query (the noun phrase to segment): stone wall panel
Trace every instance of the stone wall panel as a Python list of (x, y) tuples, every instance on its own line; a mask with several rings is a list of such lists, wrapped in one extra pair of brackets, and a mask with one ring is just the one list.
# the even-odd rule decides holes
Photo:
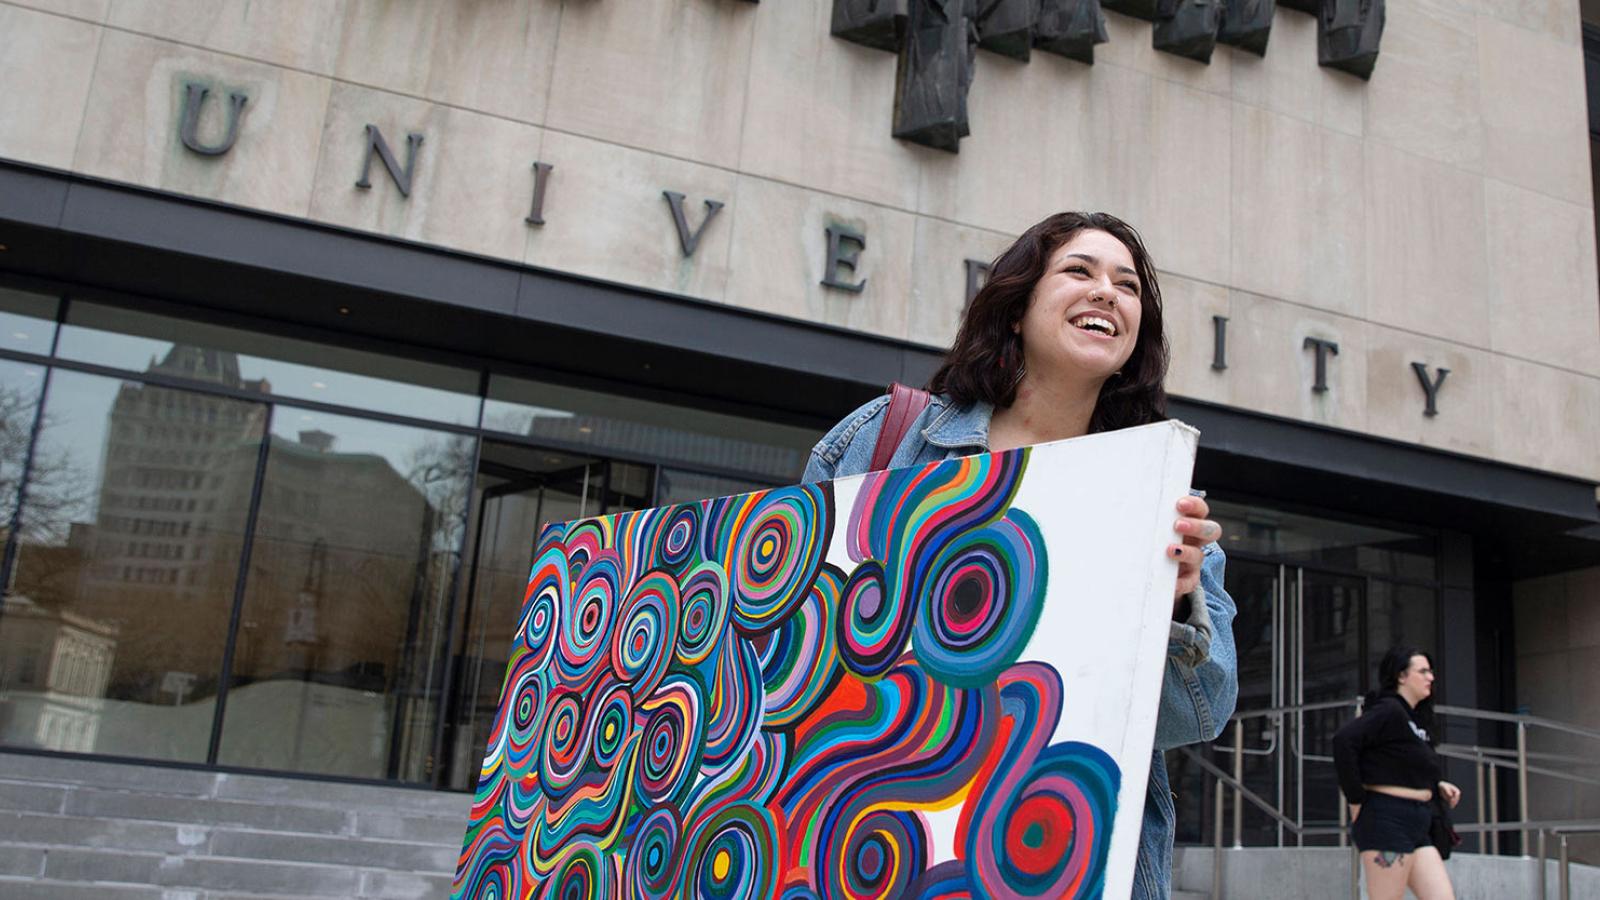
[(84, 22), (14, 7), (0, 6), (0, 32), (6, 43), (0, 59), (0, 113), (0, 156), (61, 169), (71, 168), (103, 30)]
[[(538, 159), (542, 132), (533, 126), (349, 84), (340, 84), (334, 89), (322, 135), (310, 215), (315, 220), (509, 260), (521, 260), (532, 193), (532, 163)], [(404, 196), (376, 153), (365, 170), (370, 188), (357, 188), (367, 154), (367, 125), (376, 125), (400, 167), (406, 167), (408, 133), (423, 135), (413, 167), (410, 197)]]
[(413, 3), (384, 0), (345, 0), (336, 70), (339, 79), (535, 124), (544, 122), (562, 6), (541, 0), (486, 3)]
[(115, 0), (106, 21), (112, 26), (151, 36), (321, 75), (333, 75), (334, 56), (338, 46), (345, 0), (273, 0), (269, 3), (249, 0)]
[(714, 165), (735, 168), (738, 164), (755, 18), (762, 10), (753, 4), (696, 0), (632, 0), (628, 3), (568, 3), (563, 6), (547, 120), (549, 127)]
[[(116, 30), (105, 31), (72, 167), (86, 174), (285, 214), (305, 216), (310, 205), (322, 123), (332, 85), (329, 79)], [(185, 149), (179, 134), (187, 84), (203, 84), (208, 90), (195, 135), (204, 145), (219, 146), (228, 130), (230, 93), (245, 94), (234, 144), (224, 155), (204, 156)]]
[[(539, 159), (551, 165), (542, 226), (526, 228), (525, 263), (710, 300), (723, 300), (729, 275), (729, 249), (736, 219), (745, 212), (744, 204), (734, 204), (737, 176), (727, 171), (554, 131), (545, 136)], [(686, 225), (699, 237), (692, 257), (685, 257), (669, 205), (662, 192), (669, 190), (682, 194)], [(706, 225), (706, 199), (725, 204)]]

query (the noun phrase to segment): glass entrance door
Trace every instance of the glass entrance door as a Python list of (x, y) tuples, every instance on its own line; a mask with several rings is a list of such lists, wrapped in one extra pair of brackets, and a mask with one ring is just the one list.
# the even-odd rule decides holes
[(445, 734), (441, 786), (459, 789), (473, 789), (496, 706), (539, 532), (545, 524), (651, 506), (653, 491), (651, 467), (506, 443), (484, 441), (478, 473), (474, 526), (466, 548), (467, 567), (461, 592), (461, 636), (457, 644), (450, 716)]
[[(1287, 673), (1293, 680), (1290, 695), (1293, 705), (1349, 701), (1365, 689), (1366, 656), (1365, 625), (1367, 578), (1303, 568), (1285, 569), (1287, 601), (1293, 604), (1291, 634), (1297, 636), (1298, 645), (1289, 648)], [(1329, 708), (1294, 715), (1284, 719), (1286, 731), (1292, 727), (1285, 768), (1292, 767), (1284, 781), (1294, 792), (1283, 808), (1304, 826), (1338, 826), (1340, 801), (1335, 773), (1332, 767), (1332, 735), (1353, 715), (1350, 708)], [(1336, 844), (1336, 838), (1322, 837), (1299, 842)]]
[[(1365, 649), (1363, 640), (1367, 578), (1311, 568), (1239, 558), (1228, 561), (1227, 587), (1239, 610), (1233, 627), (1238, 653), (1239, 711), (1255, 711), (1351, 699), (1364, 689)], [(1242, 780), (1255, 794), (1276, 804), (1289, 819), (1311, 825), (1337, 825), (1337, 786), (1331, 766), (1331, 735), (1350, 715), (1346, 709), (1247, 719), (1244, 726)], [(1239, 816), (1242, 843), (1247, 845), (1278, 844), (1283, 829), (1266, 813), (1246, 804)], [(1197, 786), (1200, 780), (1187, 760), (1179, 756), (1172, 761), (1175, 784), (1187, 776)], [(1198, 818), (1190, 818), (1187, 833), (1195, 834), (1211, 826)], [(1231, 755), (1218, 753), (1212, 759), (1232, 767)], [(1231, 727), (1218, 742), (1225, 747), (1234, 740)], [(1202, 813), (1194, 804), (1184, 804), (1190, 817)], [(1291, 832), (1281, 836), (1293, 844)]]
[[(1340, 800), (1331, 763), (1331, 736), (1352, 714), (1348, 707), (1295, 714), (1285, 708), (1351, 700), (1371, 687), (1372, 667), (1391, 643), (1404, 642), (1439, 650), (1437, 535), (1378, 523), (1338, 520), (1264, 505), (1217, 499), (1211, 502), (1211, 514), (1223, 527), (1227, 561), (1225, 584), (1238, 609), (1233, 628), (1238, 654), (1238, 713), (1280, 710), (1280, 714), (1243, 719), (1241, 774), (1244, 784), (1289, 819), (1307, 826), (1337, 826)], [(1214, 786), (1183, 753), (1170, 753), (1167, 758), (1177, 796), (1179, 842), (1211, 843)], [(1247, 801), (1233, 811), (1230, 791), (1223, 841), (1248, 845), (1295, 844), (1295, 834)], [(1233, 770), (1234, 727), (1229, 726), (1211, 750), (1200, 748), (1223, 770)], [(1305, 843), (1335, 843), (1331, 834)]]

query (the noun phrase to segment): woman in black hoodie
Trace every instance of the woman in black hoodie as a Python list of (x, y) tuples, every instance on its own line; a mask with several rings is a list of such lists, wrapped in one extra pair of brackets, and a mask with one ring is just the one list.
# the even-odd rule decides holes
[(1368, 696), (1363, 714), (1336, 732), (1332, 743), (1339, 784), (1350, 804), (1352, 835), (1361, 857), (1371, 900), (1401, 900), (1408, 886), (1419, 900), (1454, 900), (1453, 888), (1438, 850), (1432, 845), (1429, 832), (1433, 816), (1430, 803), (1436, 791), (1451, 808), (1460, 800), (1459, 788), (1442, 779), (1442, 768), (1432, 735), (1432, 658), (1419, 648), (1401, 646), (1388, 650), (1379, 667), (1380, 690)]

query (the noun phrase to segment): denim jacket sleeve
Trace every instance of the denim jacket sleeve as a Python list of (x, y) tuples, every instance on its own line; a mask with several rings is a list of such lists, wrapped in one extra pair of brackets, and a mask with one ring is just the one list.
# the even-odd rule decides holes
[(874, 398), (844, 418), (825, 434), (813, 448), (802, 479), (802, 483), (813, 483), (858, 474), (867, 470), (871, 450), (882, 427), (882, 413), (888, 405), (890, 399), (885, 395)]
[(1237, 697), (1237, 660), (1232, 625), (1237, 608), (1223, 587), (1225, 555), (1217, 543), (1204, 546), (1199, 588), (1191, 595), (1190, 614), (1186, 622), (1171, 622), (1166, 663), (1155, 735), (1155, 749), (1166, 750), (1189, 744), (1217, 739), (1234, 710)]

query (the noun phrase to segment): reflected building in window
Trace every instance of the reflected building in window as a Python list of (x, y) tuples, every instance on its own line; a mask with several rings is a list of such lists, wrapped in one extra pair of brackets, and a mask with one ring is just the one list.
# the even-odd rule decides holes
[(0, 728), (14, 744), (74, 752), (93, 752), (96, 748), (101, 714), (117, 648), (117, 626), (68, 611), (47, 609), (25, 596), (13, 594), (3, 599), (3, 614), (8, 626), (0, 632)]
[(372, 691), (385, 691), (392, 673), (390, 664), (405, 632), (410, 610), (396, 599), (413, 594), (426, 562), (436, 512), (425, 495), (380, 454), (338, 452), (336, 435), (320, 430), (305, 430), (293, 441), (274, 434), (268, 452), (268, 469), (252, 548), (247, 599), (235, 669), (241, 680), (304, 679)]
[[(425, 665), (455, 567), (460, 517), (441, 513), (442, 499), (431, 496), (428, 487), (442, 465), (423, 449), (414, 454), (414, 471), (402, 474), (385, 454), (340, 451), (334, 432), (307, 428), (293, 438), (271, 436), (239, 627), (220, 759), (231, 764), (389, 778), (403, 746), (420, 766), (432, 733), (435, 701), (413, 685), (410, 672)], [(449, 456), (447, 438), (434, 455)], [(251, 469), (241, 465), (236, 477), (245, 478)]]
[[(218, 606), (231, 600), (244, 517), (232, 501), (249, 495), (249, 475), (255, 465), (267, 407), (220, 396), (127, 380), (120, 385), (109, 413), (93, 523), (74, 523), (70, 545), (85, 548), (74, 606), (83, 615), (114, 623), (122, 632), (121, 654), (110, 681), (111, 697), (147, 703), (178, 704), (181, 697), (209, 696), (215, 688), (213, 625)], [(149, 366), (147, 374), (180, 378), (267, 395), (271, 387), (266, 381), (241, 378), (236, 354), (177, 345)], [(159, 672), (148, 665), (153, 657), (164, 660)], [(239, 484), (241, 463), (247, 480)]]

